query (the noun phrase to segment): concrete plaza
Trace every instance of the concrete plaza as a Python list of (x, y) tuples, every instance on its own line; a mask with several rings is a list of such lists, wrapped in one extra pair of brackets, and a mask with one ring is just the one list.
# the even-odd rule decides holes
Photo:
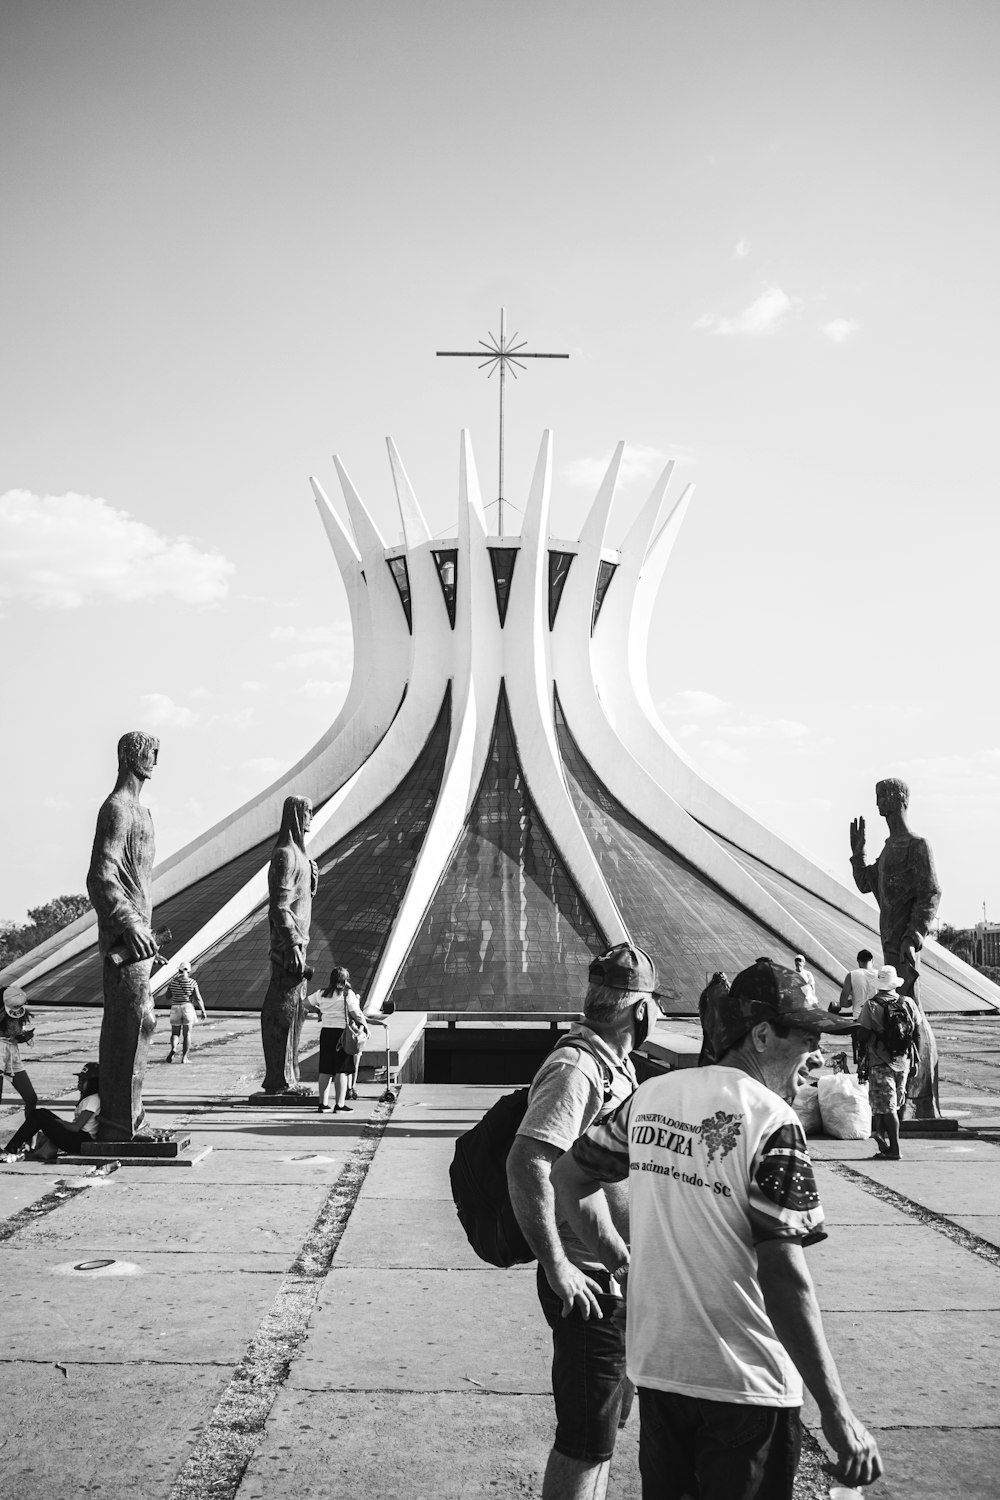
[[(453, 1141), (501, 1090), (476, 1086), (405, 1084), (395, 1104), (378, 1103), (379, 1085), (367, 1085), (352, 1116), (319, 1116), (313, 1108), (250, 1108), (246, 1099), (262, 1073), (257, 1016), (224, 1015), (197, 1029), (190, 1063), (167, 1067), (164, 1018), (147, 1076), (146, 1099), (154, 1125), (181, 1126), (211, 1151), (196, 1167), (130, 1166), (104, 1176), (90, 1166), (26, 1164), (0, 1168), (0, 1252), (4, 1290), (0, 1396), (5, 1417), (0, 1493), (32, 1500), (141, 1496), (146, 1500), (335, 1496), (439, 1500), (538, 1495), (551, 1432), (547, 1332), (535, 1304), (533, 1268), (497, 1272), (476, 1261), (456, 1222), (446, 1173)], [(872, 1496), (993, 1500), (1000, 1470), (1000, 1140), (1000, 1031), (996, 1022), (941, 1019), (942, 1102), (967, 1127), (957, 1135), (905, 1140), (902, 1164), (874, 1163), (871, 1143), (812, 1143), (830, 1237), (809, 1252), (829, 1337), (856, 1410), (877, 1435), (888, 1470)], [(73, 1072), (96, 1051), (99, 1010), (41, 1011), (29, 1071), (43, 1101), (71, 1113)], [(636, 1418), (622, 1435), (612, 1470), (610, 1497), (638, 1497)], [(802, 1497), (827, 1493), (812, 1443), (799, 1478)], [(21, 1112), (9, 1092), (0, 1107), (0, 1131), (12, 1134)]]

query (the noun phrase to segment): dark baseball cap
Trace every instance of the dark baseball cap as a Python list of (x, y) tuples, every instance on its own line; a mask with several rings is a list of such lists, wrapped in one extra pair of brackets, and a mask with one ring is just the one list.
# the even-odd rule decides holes
[(854, 1018), (833, 1015), (819, 1004), (811, 983), (796, 972), (767, 960), (759, 960), (736, 976), (728, 993), (715, 998), (705, 1022), (713, 1055), (718, 1058), (741, 1041), (755, 1025), (762, 1021), (780, 1021), (813, 1034), (850, 1032)]
[(646, 951), (624, 942), (615, 946), (593, 960), (589, 966), (588, 975), (590, 982), (623, 991), (635, 991), (656, 996), (656, 972), (654, 963)]

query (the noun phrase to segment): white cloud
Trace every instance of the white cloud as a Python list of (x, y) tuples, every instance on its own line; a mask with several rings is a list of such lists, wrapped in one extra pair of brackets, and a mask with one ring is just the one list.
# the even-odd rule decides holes
[(699, 743), (699, 750), (722, 762), (733, 764), (745, 763), (748, 758), (746, 750), (725, 740), (707, 739)]
[(842, 343), (857, 331), (860, 325), (857, 321), (840, 318), (836, 318), (821, 327), (821, 331), (835, 343)]
[(242, 690), (253, 693), (258, 693), (264, 691), (264, 684), (256, 680), (246, 680), (241, 683)]
[(282, 660), (281, 667), (283, 671), (303, 671), (316, 668), (345, 669), (350, 661), (350, 653), (345, 654), (343, 648), (330, 647), (313, 649), (296, 653)]
[(255, 721), (255, 710), (251, 705), (240, 709), (225, 711), (212, 715), (211, 724), (241, 730), (245, 730), (251, 727)]
[(767, 288), (746, 308), (734, 318), (727, 318), (712, 314), (705, 314), (695, 322), (694, 328), (714, 334), (758, 336), (774, 332), (782, 323), (790, 312), (799, 307), (798, 299), (793, 299), (777, 286)]
[(166, 694), (158, 693), (141, 695), (139, 702), (144, 719), (153, 729), (166, 727), (180, 729), (191, 727), (199, 721), (198, 713), (176, 702)]
[[(711, 693), (697, 690), (682, 690), (656, 705), (664, 715), (671, 717), (675, 716), (687, 719), (713, 717), (726, 711), (725, 701)], [(683, 725), (686, 730), (694, 726)]]
[(315, 699), (330, 697), (340, 693), (344, 684), (338, 682), (309, 680), (299, 686), (297, 690), (301, 695)]
[(262, 756), (243, 761), (239, 767), (240, 772), (260, 784), (266, 784), (276, 779), (287, 766), (285, 762), (275, 757)]
[(201, 551), (189, 537), (162, 537), (150, 526), (98, 498), (74, 493), (39, 496), (25, 490), (9, 490), (0, 496), (0, 599), (22, 599), (44, 607), (68, 609), (99, 600), (123, 602), (167, 597), (188, 604), (213, 604), (226, 596), (234, 565), (219, 553)]
[(749, 243), (745, 238), (741, 237), (736, 244), (734, 251), (734, 258), (745, 258), (749, 255), (750, 251)]
[(787, 740), (801, 739), (809, 733), (808, 727), (801, 722), (783, 719), (763, 720), (750, 723), (743, 722), (730, 724), (719, 727), (715, 732), (736, 739), (754, 739), (775, 738)]
[[(658, 477), (670, 459), (683, 462), (691, 461), (694, 455), (692, 449), (675, 446), (667, 453), (655, 447), (639, 444), (626, 444), (619, 473), (619, 482), (623, 485), (635, 480), (654, 476)], [(560, 470), (561, 476), (571, 484), (596, 491), (605, 477), (611, 455), (601, 457), (588, 457), (568, 462)]]

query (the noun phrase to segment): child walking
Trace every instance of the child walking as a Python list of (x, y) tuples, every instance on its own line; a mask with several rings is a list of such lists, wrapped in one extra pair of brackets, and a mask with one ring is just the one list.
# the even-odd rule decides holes
[(178, 967), (178, 971), (167, 987), (167, 997), (171, 1003), (171, 1033), (170, 1050), (165, 1061), (174, 1062), (178, 1038), (182, 1038), (182, 1053), (180, 1061), (184, 1063), (188, 1060), (191, 1030), (196, 1020), (195, 1001), (199, 1007), (202, 1021), (207, 1020), (204, 1003), (198, 985), (191, 976), (191, 964), (184, 959)]

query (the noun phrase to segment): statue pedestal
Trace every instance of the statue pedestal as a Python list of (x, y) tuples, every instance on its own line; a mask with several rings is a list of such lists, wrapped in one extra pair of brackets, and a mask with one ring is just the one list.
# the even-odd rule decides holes
[(79, 1154), (60, 1152), (58, 1159), (60, 1163), (97, 1166), (113, 1162), (120, 1166), (144, 1166), (189, 1167), (198, 1165), (212, 1150), (210, 1144), (191, 1151), (191, 1135), (180, 1133), (164, 1140), (137, 1140), (116, 1142), (104, 1141), (85, 1141)]
[(299, 1093), (290, 1091), (274, 1093), (257, 1092), (248, 1096), (248, 1105), (271, 1108), (300, 1107), (308, 1107), (315, 1110), (318, 1104), (318, 1094), (310, 1090)]

